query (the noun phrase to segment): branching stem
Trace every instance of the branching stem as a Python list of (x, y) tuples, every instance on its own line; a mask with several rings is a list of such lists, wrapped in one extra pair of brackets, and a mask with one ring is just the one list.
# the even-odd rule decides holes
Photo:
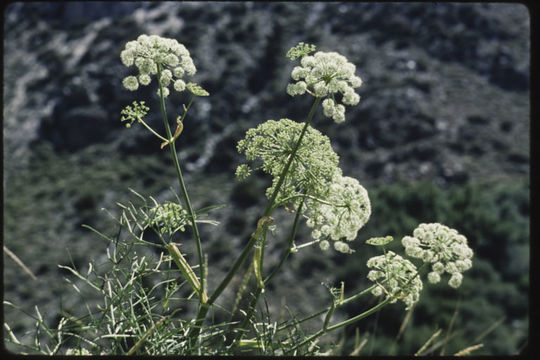
[(167, 139), (166, 139), (160, 135), (155, 131), (140, 117), (138, 117), (138, 122), (139, 122), (144, 126), (153, 134), (161, 140), (163, 141), (167, 141)]
[[(212, 305), (228, 285), (251, 251), (257, 240), (254, 232), (251, 236), (249, 241), (233, 264), (231, 268), (225, 277), (218, 286), (208, 301), (204, 306), (200, 306), (195, 325), (190, 334), (192, 340), (198, 337), (200, 330), (210, 306)], [(321, 98), (316, 97), (305, 122), (305, 124), (286, 164), (281, 173), (275, 188), (271, 196), (268, 204), (262, 217), (267, 217), (271, 215), (274, 209), (274, 204), (282, 185), (294, 159), (306, 132), (314, 116), (316, 109), (320, 102)]]
[(280, 260), (280, 261), (268, 277), (265, 278), (263, 286), (264, 287), (258, 286), (248, 307), (248, 310), (244, 319), (240, 327), (239, 326), (240, 331), (233, 342), (231, 346), (235, 347), (239, 345), (245, 332), (245, 330), (254, 313), (255, 308), (263, 289), (271, 280), (277, 273), (280, 269), (291, 252), (296, 234), (297, 228), (298, 223), (303, 205), (303, 200), (297, 208), (296, 214), (292, 228), (289, 238), (288, 246), (284, 251)]
[[(204, 276), (205, 272), (201, 242), (200, 236), (196, 222), (196, 216), (189, 198), (180, 167), (174, 141), (169, 142), (169, 146), (177, 174), (182, 194), (186, 202), (187, 208), (190, 218), (195, 240), (196, 241), (199, 269), (200, 283), (201, 289), (205, 289), (205, 280)], [(167, 117), (162, 83), (158, 81), (159, 85), (160, 104), (162, 116), (165, 128), (167, 134), (167, 138), (172, 139), (172, 134)], [(193, 97), (184, 112), (181, 121), (183, 121), (193, 101)], [(158, 79), (161, 79), (161, 64), (158, 64)], [(202, 298), (198, 299), (202, 302)]]

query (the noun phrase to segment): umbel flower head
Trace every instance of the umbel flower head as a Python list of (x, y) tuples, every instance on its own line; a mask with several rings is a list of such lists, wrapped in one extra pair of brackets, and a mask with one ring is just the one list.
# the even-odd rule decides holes
[(369, 280), (375, 282), (379, 285), (372, 290), (373, 295), (379, 296), (385, 293), (387, 298), (392, 297), (391, 303), (395, 303), (400, 298), (406, 305), (406, 310), (409, 310), (419, 299), (423, 285), (416, 268), (409, 260), (405, 259), (389, 250), (386, 254), (370, 258), (367, 263), (368, 268), (371, 268), (367, 276)]
[[(186, 89), (186, 84), (183, 79), (184, 74), (193, 75), (196, 73), (196, 68), (191, 57), (189, 52), (184, 45), (173, 39), (165, 38), (155, 35), (142, 35), (138, 36), (137, 40), (127, 42), (124, 49), (120, 55), (123, 64), (128, 67), (135, 65), (140, 73), (136, 76), (127, 76), (123, 81), (124, 87), (129, 90), (134, 91), (138, 89), (139, 85), (149, 85), (151, 82), (151, 75), (158, 75), (158, 67), (161, 67), (159, 83), (160, 82), (163, 88), (163, 96), (169, 95), (169, 87), (172, 83), (174, 90), (180, 92)], [(188, 90), (191, 90), (188, 85)]]
[(139, 102), (135, 101), (134, 100), (133, 105), (134, 106), (128, 105), (121, 111), (122, 116), (121, 119), (122, 122), (126, 121), (126, 127), (130, 127), (136, 121), (141, 121), (146, 115), (149, 109), (145, 104), (144, 100)]
[[(322, 103), (324, 116), (331, 118), (337, 123), (345, 121), (345, 105), (352, 106), (358, 104), (360, 97), (354, 90), (362, 85), (362, 79), (355, 75), (356, 67), (343, 56), (335, 52), (326, 52), (318, 51), (312, 56), (301, 52), (301, 66), (294, 67), (291, 74), (292, 79), (296, 82), (290, 83), (287, 87), (287, 93), (292, 96), (301, 95), (307, 92), (317, 97), (325, 98)], [(343, 104), (339, 103), (340, 99)]]
[(323, 203), (314, 199), (307, 199), (308, 216), (307, 225), (313, 228), (312, 237), (316, 240), (321, 240), (320, 246), (323, 250), (328, 248), (328, 239), (334, 240), (334, 248), (338, 251), (345, 253), (351, 252), (348, 245), (343, 240), (351, 241), (355, 239), (360, 228), (364, 226), (370, 217), (371, 211), (370, 201), (366, 190), (356, 179), (336, 174), (329, 188), (329, 192)]
[[(332, 149), (329, 138), (312, 127), (308, 127), (301, 145), (297, 151), (277, 197), (276, 204), (292, 197), (289, 203), (296, 208), (302, 200), (301, 195), (310, 195), (324, 198), (329, 191), (329, 187), (336, 174), (342, 174), (338, 166), (339, 157)], [(288, 119), (282, 119), (278, 121), (269, 120), (255, 128), (249, 129), (246, 133), (245, 138), (239, 141), (237, 148), (240, 153), (244, 153), (248, 161), (258, 160), (261, 164), (254, 169), (261, 169), (266, 173), (273, 176), (272, 186), (267, 189), (266, 194), (269, 198), (276, 187), (280, 175), (291, 155), (304, 125)], [(251, 173), (251, 169), (247, 164), (243, 164), (238, 167), (236, 174), (241, 181)]]
[(426, 263), (432, 263), (432, 270), (428, 275), (428, 280), (432, 283), (438, 283), (441, 279), (441, 275), (447, 273), (451, 275), (448, 284), (454, 288), (458, 288), (461, 284), (463, 277), (461, 273), (471, 268), (472, 264), (473, 250), (468, 246), (466, 237), (458, 233), (457, 231), (439, 223), (432, 223), (428, 224), (420, 224), (413, 232), (413, 236), (406, 236), (401, 240), (407, 254), (412, 257), (421, 259)]
[(185, 226), (188, 222), (188, 213), (180, 204), (171, 202), (166, 202), (163, 204), (156, 204), (149, 212), (148, 225), (153, 227), (162, 234), (167, 233), (172, 234), (178, 231), (185, 231)]

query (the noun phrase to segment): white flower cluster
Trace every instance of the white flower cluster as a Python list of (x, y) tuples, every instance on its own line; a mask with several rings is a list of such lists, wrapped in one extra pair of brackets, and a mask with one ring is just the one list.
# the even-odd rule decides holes
[[(323, 250), (329, 249), (331, 239), (335, 250), (345, 253), (353, 253), (347, 242), (355, 239), (360, 228), (364, 226), (371, 214), (371, 206), (367, 191), (356, 179), (343, 176), (338, 165), (339, 157), (332, 149), (329, 138), (312, 127), (308, 127), (301, 145), (298, 149), (276, 199), (276, 203), (295, 208), (304, 200), (303, 214), (307, 219), (307, 225), (312, 228), (312, 236)], [(238, 151), (245, 154), (247, 160), (252, 161), (258, 160), (263, 163), (254, 169), (260, 169), (273, 176), (272, 186), (267, 189), (266, 194), (269, 199), (276, 187), (282, 171), (290, 157), (304, 125), (288, 119), (282, 119), (278, 121), (269, 120), (255, 128), (247, 130), (245, 138), (238, 142)], [(237, 178), (243, 182), (252, 172), (248, 164), (240, 164), (236, 171)]]
[[(301, 196), (293, 196), (307, 194), (318, 197), (324, 197), (332, 180), (336, 174), (341, 172), (338, 166), (339, 157), (333, 150), (328, 137), (312, 127), (308, 127), (303, 139), (302, 144), (298, 149), (276, 200), (277, 203), (286, 198), (295, 197), (289, 203), (296, 207), (302, 200)], [(238, 151), (245, 154), (247, 161), (261, 160), (262, 164), (259, 168), (273, 177), (272, 186), (267, 189), (266, 194), (269, 198), (277, 185), (278, 179), (290, 156), (303, 128), (304, 124), (287, 119), (280, 119), (279, 121), (269, 120), (261, 124), (256, 128), (248, 130), (244, 139), (240, 140), (237, 147)], [(252, 171), (247, 164), (243, 164), (238, 167), (236, 174), (240, 180), (244, 180)]]
[(194, 64), (189, 52), (184, 45), (180, 43), (175, 39), (163, 38), (156, 35), (140, 35), (136, 41), (128, 41), (120, 55), (123, 64), (128, 67), (135, 65), (139, 71), (139, 76), (129, 76), (123, 79), (123, 83), (124, 87), (129, 90), (134, 91), (138, 89), (139, 85), (149, 85), (151, 81), (151, 75), (158, 75), (158, 67), (161, 67), (160, 76), (159, 80), (163, 88), (163, 95), (168, 97), (169, 91), (168, 87), (172, 81), (174, 90), (180, 92), (186, 88), (186, 83), (182, 80), (183, 74), (193, 75), (196, 71)]
[(367, 263), (368, 268), (373, 269), (369, 271), (367, 278), (372, 281), (378, 283), (378, 286), (372, 290), (372, 295), (379, 296), (385, 293), (387, 297), (392, 297), (391, 303), (395, 303), (399, 298), (407, 305), (406, 310), (409, 310), (419, 299), (423, 284), (417, 273), (417, 269), (409, 260), (405, 259), (389, 250), (386, 254), (370, 258)]
[(458, 288), (461, 284), (463, 277), (461, 273), (471, 268), (472, 264), (473, 250), (468, 246), (466, 237), (458, 233), (457, 231), (439, 223), (432, 223), (428, 224), (420, 224), (413, 232), (413, 236), (403, 236), (402, 243), (407, 254), (412, 257), (421, 259), (426, 263), (432, 263), (432, 270), (428, 275), (428, 281), (432, 283), (438, 283), (445, 272), (451, 275), (448, 284), (454, 288)]
[(360, 228), (362, 228), (369, 219), (371, 212), (371, 206), (367, 191), (356, 179), (338, 174), (334, 177), (328, 193), (323, 202), (312, 199), (307, 200), (309, 212), (307, 223), (308, 226), (314, 228), (312, 232), (312, 237), (316, 240), (321, 240), (320, 245), (323, 250), (329, 247), (328, 239), (335, 241), (334, 246), (335, 250), (345, 253), (351, 252), (347, 243), (341, 240), (351, 241), (355, 239)]
[[(323, 112), (325, 116), (331, 118), (337, 123), (345, 121), (345, 109), (343, 104), (352, 106), (358, 104), (360, 97), (354, 90), (362, 85), (362, 79), (355, 75), (355, 65), (351, 63), (343, 56), (335, 52), (323, 52), (319, 51), (313, 55), (303, 56), (301, 59), (301, 66), (294, 67), (291, 74), (292, 79), (296, 81), (295, 83), (290, 83), (287, 88), (287, 92), (290, 96), (300, 95), (308, 92), (315, 96), (320, 98), (327, 97), (323, 102)], [(336, 98), (336, 94), (341, 94), (341, 100), (342, 104), (339, 104)]]

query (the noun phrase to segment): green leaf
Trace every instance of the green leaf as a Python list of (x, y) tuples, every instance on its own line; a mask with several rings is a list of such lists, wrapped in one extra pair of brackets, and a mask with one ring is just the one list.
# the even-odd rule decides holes
[(200, 86), (197, 84), (191, 82), (187, 84), (186, 83), (186, 87), (193, 95), (198, 96), (209, 96), (209, 93)]

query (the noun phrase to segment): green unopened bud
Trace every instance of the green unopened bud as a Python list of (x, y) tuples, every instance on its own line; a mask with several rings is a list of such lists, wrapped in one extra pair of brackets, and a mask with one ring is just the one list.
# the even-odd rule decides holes
[(235, 175), (239, 181), (245, 181), (246, 178), (251, 174), (251, 170), (248, 164), (242, 164), (237, 167)]
[(146, 105), (144, 101), (139, 102), (135, 101), (131, 105), (127, 105), (121, 112), (122, 115), (121, 120), (122, 122), (127, 121), (126, 127), (128, 128), (136, 121), (141, 121), (147, 113), (149, 109)]
[(316, 47), (315, 45), (311, 44), (305, 44), (304, 42), (300, 42), (294, 47), (293, 47), (287, 52), (286, 57), (287, 57), (291, 60), (295, 60), (297, 58), (301, 58), (305, 56), (314, 51), (315, 51)]

